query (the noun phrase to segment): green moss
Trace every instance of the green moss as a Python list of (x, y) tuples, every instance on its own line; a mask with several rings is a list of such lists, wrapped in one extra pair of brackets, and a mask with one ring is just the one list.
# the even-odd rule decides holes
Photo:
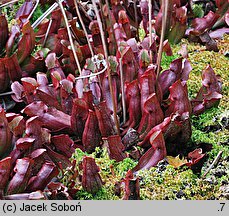
[(200, 200), (211, 199), (213, 196), (216, 197), (218, 196), (219, 185), (213, 185), (204, 181), (204, 180), (200, 179), (194, 174), (193, 174), (192, 170), (186, 168), (174, 169), (172, 166), (168, 165), (164, 172), (159, 173), (156, 168), (153, 168), (148, 171), (142, 171), (138, 174), (141, 179), (141, 192), (140, 190), (141, 199), (146, 200), (144, 199), (155, 200), (163, 200), (167, 199), (172, 200), (177, 199)]
[[(117, 200), (121, 199), (117, 196), (115, 196), (112, 190), (107, 190), (106, 188), (102, 188), (94, 195), (93, 195), (87, 192), (82, 189), (77, 192), (75, 197), (74, 198), (78, 200)], [(110, 187), (109, 189), (111, 189)]]
[(211, 132), (207, 133), (197, 129), (196, 130), (193, 126), (192, 131), (193, 129), (192, 136), (192, 142), (196, 144), (203, 143), (208, 143), (213, 145), (213, 147), (212, 151), (208, 153), (208, 154), (210, 158), (211, 159), (215, 158), (219, 151), (223, 151), (223, 158), (225, 158), (228, 156), (229, 148), (228, 146), (222, 145), (222, 143), (224, 143), (228, 142), (229, 135), (227, 131)]
[(201, 4), (193, 4), (192, 8), (194, 16), (195, 17), (196, 17), (200, 18), (204, 16), (203, 5)]
[(26, 1), (24, 0), (20, 0), (17, 2), (12, 4), (12, 7), (7, 6), (2, 8), (2, 13), (5, 14), (7, 20), (9, 25), (10, 26), (15, 23), (15, 17), (18, 10), (23, 4)]
[(34, 23), (50, 6), (51, 5), (46, 4), (41, 6), (40, 3), (34, 12), (32, 18), (30, 20), (31, 23)]
[(220, 124), (220, 119), (221, 119), (219, 114), (223, 109), (221, 107), (219, 108), (214, 107), (210, 109), (205, 111), (204, 113), (198, 116), (192, 116), (192, 122), (194, 126), (198, 129), (202, 130), (203, 129), (207, 126), (216, 125), (216, 124)]
[(143, 28), (139, 28), (138, 31), (140, 41), (143, 41), (144, 37), (145, 39), (146, 34)]
[[(104, 184), (101, 190), (100, 190), (95, 194), (93, 195), (83, 190), (80, 183), (77, 187), (78, 191), (75, 198), (78, 199), (82, 199), (105, 200), (116, 200), (122, 198), (120, 197), (119, 197), (114, 194), (115, 188), (115, 184), (116, 182), (120, 182), (125, 176), (127, 171), (135, 166), (136, 166), (137, 162), (129, 158), (124, 159), (122, 162), (117, 162), (114, 160), (110, 160), (109, 156), (106, 149), (104, 148), (105, 149), (96, 148), (95, 152), (91, 153), (93, 154), (88, 154), (77, 148), (71, 159), (76, 160), (78, 165), (82, 162), (84, 156), (86, 155), (95, 158), (96, 163), (100, 168), (100, 173), (102, 180)], [(72, 171), (66, 170), (63, 177), (61, 181), (64, 185), (68, 186), (70, 183), (69, 178), (70, 180), (73, 174), (70, 172)], [(79, 172), (82, 174), (80, 170)]]
[(172, 61), (180, 57), (179, 56), (179, 55), (175, 53), (174, 52), (172, 56), (167, 56), (164, 52), (162, 53), (161, 66), (163, 70), (169, 69), (169, 67)]
[[(220, 183), (225, 179), (224, 175), (217, 184), (213, 184), (199, 178), (189, 168), (185, 167), (177, 169), (173, 168), (172, 166), (168, 165), (163, 171), (159, 171), (157, 167), (152, 168), (149, 170), (140, 171), (138, 174), (140, 181), (140, 198), (143, 200), (163, 200), (167, 199), (172, 200), (177, 199), (204, 200), (208, 199), (219, 198), (219, 191)], [(110, 160), (106, 150), (97, 149), (93, 154), (89, 155), (85, 153), (78, 149), (76, 149), (76, 152), (73, 157), (79, 164), (85, 154), (86, 155), (93, 157), (97, 156), (99, 158), (95, 158), (96, 162), (100, 167), (100, 174), (104, 183), (103, 187), (97, 193), (93, 195), (83, 190), (81, 186), (78, 187), (79, 190), (76, 194), (74, 198), (81, 200), (118, 200), (122, 198), (123, 194), (123, 188), (120, 196), (115, 195), (115, 183), (120, 181), (124, 178), (127, 171), (135, 166), (136, 162), (129, 158), (126, 159), (119, 163), (115, 162), (114, 160)], [(69, 174), (70, 173), (65, 173), (65, 179)], [(65, 184), (67, 182), (61, 181)], [(100, 157), (97, 155), (100, 154)]]
[(137, 164), (137, 162), (132, 160), (133, 159), (127, 158), (125, 159), (121, 162), (116, 165), (115, 168), (115, 172), (118, 176), (122, 177), (126, 177), (125, 176), (128, 170), (133, 169)]

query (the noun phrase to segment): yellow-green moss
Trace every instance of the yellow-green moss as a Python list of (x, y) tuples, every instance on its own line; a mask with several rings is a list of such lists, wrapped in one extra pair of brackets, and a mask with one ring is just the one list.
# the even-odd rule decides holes
[[(169, 164), (164, 172), (158, 173), (156, 168), (153, 168), (148, 171), (141, 171), (139, 174), (142, 180), (141, 183), (141, 189), (140, 191), (141, 199), (158, 200), (169, 200), (180, 199), (199, 200), (203, 200), (219, 197), (219, 185), (213, 185), (199, 178), (193, 174), (192, 170), (185, 168), (175, 169), (171, 166)], [(178, 194), (182, 191), (182, 195)]]
[(15, 17), (18, 10), (23, 4), (26, 1), (24, 0), (20, 0), (17, 2), (12, 4), (12, 7), (7, 6), (2, 8), (2, 12), (5, 16), (8, 22), (10, 29), (11, 27), (11, 26), (15, 24), (16, 20), (15, 22)]
[(164, 70), (169, 69), (170, 63), (174, 60), (180, 57), (179, 56), (179, 55), (175, 53), (174, 52), (172, 56), (167, 56), (163, 51), (162, 55), (161, 64), (162, 70)]
[[(101, 190), (100, 190), (94, 195), (91, 194), (83, 190), (80, 183), (76, 188), (80, 190), (77, 193), (75, 198), (78, 199), (82, 199), (105, 200), (116, 200), (121, 198), (121, 196), (119, 197), (114, 194), (115, 188), (115, 184), (116, 182), (120, 182), (125, 176), (128, 170), (131, 169), (136, 166), (137, 162), (129, 158), (124, 159), (123, 161), (118, 163), (114, 160), (110, 160), (109, 156), (106, 149), (95, 148), (97, 149), (91, 154), (84, 153), (80, 149), (76, 149), (76, 151), (72, 156), (71, 160), (76, 160), (79, 165), (85, 155), (95, 158), (96, 163), (99, 167), (100, 169), (100, 173), (102, 180), (104, 184)], [(61, 181), (64, 185), (68, 186), (70, 183), (69, 178), (70, 180), (73, 174), (69, 171), (65, 171), (65, 173)]]

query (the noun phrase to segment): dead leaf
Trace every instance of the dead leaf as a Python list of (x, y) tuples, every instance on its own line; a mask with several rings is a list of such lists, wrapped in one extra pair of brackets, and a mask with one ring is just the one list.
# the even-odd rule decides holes
[(180, 159), (179, 155), (175, 157), (169, 156), (167, 156), (167, 160), (169, 164), (173, 166), (175, 168), (181, 167), (181, 166), (185, 165), (188, 161), (185, 159), (184, 158)]

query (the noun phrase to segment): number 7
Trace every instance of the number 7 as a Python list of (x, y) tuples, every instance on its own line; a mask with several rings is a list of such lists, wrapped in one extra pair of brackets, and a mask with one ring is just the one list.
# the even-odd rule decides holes
[(225, 203), (219, 203), (222, 205), (221, 210), (222, 212), (225, 205)]

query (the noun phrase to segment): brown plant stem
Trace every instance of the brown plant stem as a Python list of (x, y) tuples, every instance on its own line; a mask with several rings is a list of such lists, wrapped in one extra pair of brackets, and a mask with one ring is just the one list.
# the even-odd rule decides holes
[(67, 30), (70, 44), (72, 49), (74, 58), (80, 75), (81, 77), (82, 72), (78, 58), (78, 56), (77, 56), (75, 48), (72, 37), (71, 32), (67, 18), (64, 8), (61, 2), (58, 0), (58, 4), (60, 8), (63, 15)]
[(100, 33), (102, 41), (104, 52), (105, 57), (107, 64), (108, 80), (109, 82), (110, 92), (112, 99), (113, 107), (114, 119), (118, 135), (119, 133), (120, 135), (119, 127), (119, 123), (117, 115), (117, 108), (115, 102), (114, 92), (113, 90), (111, 77), (109, 61), (108, 60), (108, 53), (105, 38), (103, 29), (101, 19), (99, 15), (99, 12), (96, 5), (95, 0), (92, 0), (93, 5), (96, 15), (100, 31)]
[(8, 92), (0, 93), (0, 97), (14, 94), (13, 91)]
[(151, 49), (152, 43), (152, 21), (151, 23), (152, 19), (152, 0), (149, 0), (148, 4), (149, 10), (149, 23), (148, 21), (149, 25), (149, 46), (150, 50), (149, 48), (150, 56), (150, 63), (152, 63), (152, 53)]
[(113, 25), (111, 16), (111, 12), (109, 7), (109, 3), (108, 0), (106, 0), (106, 4), (108, 8), (108, 16), (111, 23), (111, 28), (114, 39), (115, 46), (117, 49), (117, 43), (115, 39), (115, 37)]
[(36, 0), (36, 3), (34, 7), (29, 15), (27, 19), (28, 21), (30, 19), (37, 8), (39, 4), (40, 0)]
[(162, 20), (162, 26), (160, 42), (158, 54), (157, 61), (157, 72), (156, 74), (157, 80), (160, 72), (161, 61), (162, 57), (163, 44), (165, 35), (166, 24), (168, 11), (168, 0), (162, 0), (162, 11), (163, 15)]
[(77, 77), (76, 76), (75, 80), (82, 79), (90, 78), (96, 76), (97, 76), (103, 73), (107, 70), (107, 67), (105, 67), (105, 68), (98, 72), (94, 73), (92, 73), (88, 75)]
[(126, 120), (126, 109), (125, 96), (124, 87), (123, 72), (122, 57), (119, 59), (120, 73), (121, 89), (122, 96), (122, 100), (123, 116), (123, 124), (125, 124)]
[(49, 23), (48, 26), (45, 36), (43, 44), (43, 48), (45, 46), (48, 36), (49, 32), (51, 28), (52, 22), (52, 18), (51, 18)]
[(91, 45), (87, 31), (85, 26), (81, 15), (79, 10), (77, 1), (75, 0), (74, 0), (74, 4), (76, 9), (76, 12), (82, 27), (86, 37), (87, 41), (92, 57), (94, 57), (94, 54), (93, 49)]
[(136, 28), (136, 33), (137, 41), (139, 41), (139, 30), (138, 21), (137, 8), (136, 1), (138, 0), (134, 0), (134, 11), (135, 19), (135, 23), (137, 30)]
[[(52, 6), (39, 17), (31, 26), (34, 30), (47, 16), (48, 16), (58, 7), (58, 3), (56, 1)], [(60, 0), (61, 4), (64, 0)]]
[(0, 8), (2, 8), (11, 4), (18, 2), (20, 0), (13, 0), (4, 4), (0, 5)]

